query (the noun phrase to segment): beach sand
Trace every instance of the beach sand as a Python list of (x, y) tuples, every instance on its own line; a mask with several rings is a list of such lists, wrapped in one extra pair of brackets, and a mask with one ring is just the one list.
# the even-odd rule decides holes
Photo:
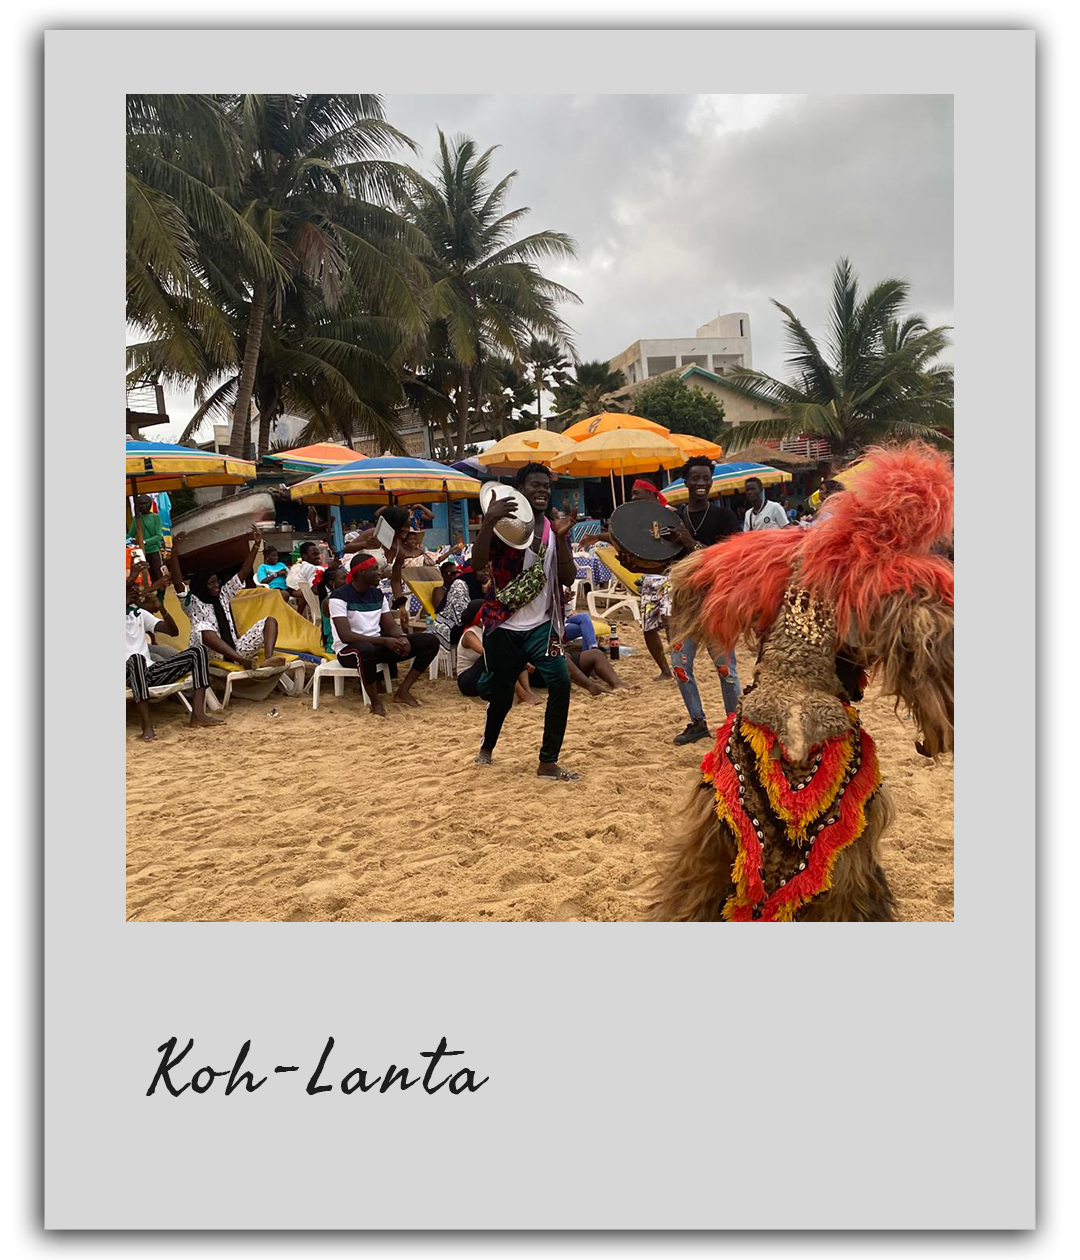
[[(544, 706), (514, 706), (489, 769), (472, 765), (483, 728), (484, 704), (461, 697), (453, 680), (421, 681), (415, 690), (421, 709), (389, 704), (385, 722), (369, 715), (353, 682), (340, 700), (324, 685), (320, 710), (312, 712), (310, 694), (292, 700), (278, 691), (263, 702), (233, 700), (221, 729), (192, 730), (175, 700), (153, 706), (158, 741), (144, 745), (130, 705), (127, 726), (127, 916), (137, 921), (625, 921), (640, 918), (640, 895), (654, 874), (657, 855), (679, 823), (679, 813), (709, 743), (678, 747), (670, 739), (685, 726), (686, 713), (674, 683), (658, 683), (638, 627), (630, 621), (619, 625), (622, 641), (636, 650), (616, 667), (637, 689), (593, 698), (574, 688), (562, 763), (583, 775), (579, 783), (542, 782), (535, 777)], [(883, 863), (903, 921), (953, 920), (953, 758), (935, 765), (915, 753), (911, 725), (871, 691), (861, 710), (864, 725), (877, 742), (882, 770), (899, 815), (883, 841)], [(709, 669), (698, 678), (707, 715), (713, 725), (724, 719), (719, 684)], [(739, 657), (748, 682), (751, 657)]]

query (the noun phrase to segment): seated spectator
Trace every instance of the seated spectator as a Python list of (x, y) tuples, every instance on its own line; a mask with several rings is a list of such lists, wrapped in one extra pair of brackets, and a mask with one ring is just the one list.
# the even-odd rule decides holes
[(567, 596), (565, 620), (564, 642), (568, 643), (580, 639), (583, 649), (597, 649), (597, 638), (591, 617), (588, 613), (575, 611), (573, 601), (573, 595), (569, 592), (564, 592)]
[(253, 528), (250, 551), (237, 574), (222, 585), (216, 573), (199, 573), (191, 578), (188, 611), (191, 622), (191, 641), (203, 643), (212, 656), (250, 667), (261, 648), (265, 656), (264, 666), (277, 666), (285, 663), (285, 657), (273, 655), (278, 633), (278, 622), (273, 616), (261, 619), (242, 635), (237, 635), (231, 611), (231, 602), (243, 588), (253, 569), (255, 557), (261, 543), (258, 531)]
[(337, 588), (345, 584), (348, 577), (346, 570), (340, 561), (334, 561), (329, 567), (316, 577), (312, 590), (319, 602), (322, 616), (322, 633), (324, 649), (328, 652), (333, 652), (333, 628), (330, 618), (328, 606), (330, 597)]
[(458, 573), (457, 566), (451, 562), (443, 566), (444, 588), (433, 591), (433, 601), (437, 609), (434, 628), (441, 647), (447, 650), (457, 645), (465, 629), (474, 622), (484, 601), (483, 587), (489, 577), (487, 568), (479, 574), (471, 574), (475, 582), (470, 583), (463, 574)]
[(375, 684), (378, 664), (387, 663), (396, 671), (396, 661), (413, 657), (413, 666), (393, 695), (394, 702), (417, 707), (419, 703), (411, 693), (414, 683), (428, 668), (438, 652), (438, 639), (431, 633), (403, 633), (391, 612), (388, 600), (379, 588), (380, 567), (372, 555), (357, 557), (345, 583), (330, 593), (328, 607), (333, 633), (332, 648), (341, 664), (356, 670), (361, 675), (375, 715), (385, 717), (385, 710)]
[[(482, 642), (482, 628), (478, 625), (469, 625), (464, 631), (457, 645), (457, 681), (460, 692), (471, 699), (479, 697), (478, 683), (484, 668)], [(515, 682), (515, 699), (520, 703), (540, 704), (544, 701), (532, 691), (529, 685), (529, 676), (536, 668), (529, 663)]]
[(280, 591), (285, 599), (287, 592), (286, 576), (288, 572), (288, 566), (282, 561), (276, 548), (268, 544), (264, 549), (264, 561), (259, 566), (255, 574), (255, 583)]
[[(143, 740), (152, 741), (157, 737), (151, 719), (149, 698), (150, 688), (174, 683), (191, 673), (193, 682), (191, 726), (214, 726), (223, 724), (224, 718), (209, 715), (205, 708), (205, 699), (210, 680), (206, 647), (194, 642), (186, 649), (172, 653), (167, 659), (152, 660), (148, 635), (157, 633), (175, 636), (179, 633), (175, 621), (166, 610), (160, 591), (170, 578), (164, 575), (148, 587), (137, 580), (134, 570), (126, 585), (126, 686), (131, 690), (141, 722)], [(141, 568), (137, 576), (145, 576)]]

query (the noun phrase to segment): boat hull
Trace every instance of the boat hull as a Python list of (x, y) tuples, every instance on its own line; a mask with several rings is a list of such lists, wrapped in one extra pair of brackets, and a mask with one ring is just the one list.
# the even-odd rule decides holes
[(181, 572), (187, 576), (200, 571), (221, 572), (241, 565), (249, 550), (251, 529), (258, 522), (274, 520), (274, 502), (271, 494), (261, 490), (253, 490), (198, 507), (175, 518), (173, 522), (173, 545), (178, 555)]

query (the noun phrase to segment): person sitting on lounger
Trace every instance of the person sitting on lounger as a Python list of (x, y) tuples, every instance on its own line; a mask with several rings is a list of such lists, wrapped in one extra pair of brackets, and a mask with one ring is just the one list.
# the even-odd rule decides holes
[(258, 531), (253, 528), (251, 534), (251, 547), (238, 573), (222, 585), (216, 573), (199, 573), (191, 578), (188, 611), (191, 622), (191, 641), (203, 643), (213, 657), (222, 658), (233, 663), (250, 666), (261, 649), (265, 653), (265, 667), (285, 665), (285, 657), (273, 655), (279, 631), (276, 617), (262, 618), (242, 635), (237, 634), (231, 610), (232, 600), (243, 588), (252, 571), (261, 540)]
[(474, 575), (475, 581), (470, 584), (465, 575), (459, 574), (455, 562), (448, 562), (442, 567), (444, 586), (433, 591), (433, 603), (437, 610), (434, 631), (442, 647), (447, 650), (457, 645), (467, 627), (475, 621), (484, 602), (483, 588), (489, 576), (489, 570), (485, 569)]
[(131, 690), (142, 727), (142, 740), (153, 741), (156, 735), (151, 719), (149, 697), (151, 688), (175, 683), (190, 674), (193, 682), (191, 726), (214, 726), (222, 724), (225, 719), (206, 714), (205, 701), (209, 680), (207, 652), (201, 644), (193, 644), (163, 660), (152, 660), (148, 636), (157, 632), (175, 637), (179, 632), (175, 622), (166, 610), (160, 591), (170, 580), (167, 575), (161, 577), (149, 587), (136, 581), (137, 577), (148, 575), (148, 566), (133, 570), (126, 584), (126, 686)]
[(361, 675), (375, 715), (385, 717), (385, 710), (375, 684), (379, 664), (390, 664), (393, 672), (397, 661), (413, 657), (412, 668), (394, 692), (393, 701), (416, 707), (419, 703), (411, 693), (412, 686), (427, 669), (438, 653), (439, 641), (433, 633), (404, 633), (390, 610), (389, 601), (379, 588), (380, 568), (374, 556), (362, 554), (356, 556), (346, 582), (331, 593), (327, 604), (333, 629), (333, 648), (341, 664), (356, 670)]

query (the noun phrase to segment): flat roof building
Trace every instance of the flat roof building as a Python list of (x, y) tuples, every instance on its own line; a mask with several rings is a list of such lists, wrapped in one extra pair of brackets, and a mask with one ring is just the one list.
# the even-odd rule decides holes
[(693, 338), (655, 339), (639, 340), (609, 361), (611, 370), (622, 370), (628, 384), (636, 384), (677, 367), (696, 366), (722, 376), (733, 367), (752, 367), (750, 319), (745, 311), (721, 315), (699, 327)]

